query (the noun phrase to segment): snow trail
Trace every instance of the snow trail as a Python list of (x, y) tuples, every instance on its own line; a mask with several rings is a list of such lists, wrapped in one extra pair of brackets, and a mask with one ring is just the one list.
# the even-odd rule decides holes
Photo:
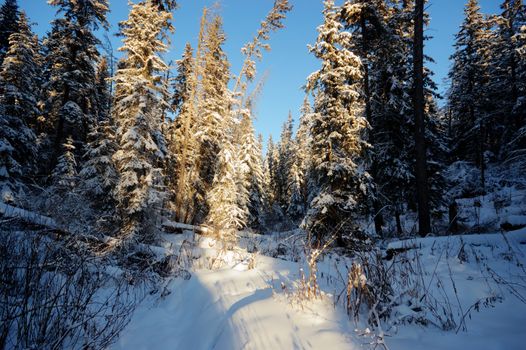
[(351, 334), (351, 329), (341, 329), (350, 323), (346, 315), (327, 301), (318, 301), (311, 303), (303, 311), (290, 305), (284, 293), (273, 291), (273, 286), (280, 289), (280, 282), (288, 280), (287, 276), (297, 270), (297, 264), (259, 256), (257, 269), (249, 270), (241, 264), (215, 271), (201, 270), (194, 273), (189, 281), (174, 280), (170, 285), (171, 294), (162, 299), (142, 305), (113, 349), (121, 349), (218, 349), (355, 349), (351, 339), (346, 335)]

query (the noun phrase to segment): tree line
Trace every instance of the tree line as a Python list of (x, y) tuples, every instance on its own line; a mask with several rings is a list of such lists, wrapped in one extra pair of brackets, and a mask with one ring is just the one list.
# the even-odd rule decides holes
[(204, 9), (197, 45), (187, 44), (174, 74), (164, 59), (173, 31), (173, 12), (177, 6), (174, 0), (144, 0), (131, 4), (128, 18), (119, 24), (122, 58), (116, 63), (94, 32), (107, 27), (108, 0), (49, 0), (58, 11), (49, 31), (41, 40), (32, 32), (30, 22), (15, 0), (5, 0), (0, 15), (0, 179), (2, 202), (35, 210), (60, 220), (72, 230), (94, 231), (151, 242), (165, 217), (181, 223), (210, 226), (225, 242), (233, 242), (237, 230), (247, 228), (264, 230), (276, 223), (291, 227), (299, 224), (320, 241), (336, 233), (339, 244), (351, 247), (366, 242), (372, 224), (377, 236), (404, 235), (403, 215), (418, 211), (418, 231), (425, 236), (456, 199), (449, 194), (445, 169), (458, 161), (472, 164), (480, 170), (480, 180), (471, 195), (485, 192), (485, 170), (491, 161), (524, 168), (526, 143), (525, 89), (526, 14), (522, 0), (504, 0), (499, 15), (483, 16), (476, 0), (467, 1), (464, 21), (456, 37), (446, 107), (439, 107), (437, 87), (427, 63), (433, 59), (424, 55), (425, 27), (430, 23), (422, 0), (347, 0), (338, 6), (331, 0), (324, 1), (323, 21), (309, 50), (320, 62), (320, 68), (306, 79), (306, 96), (296, 132), (292, 116), (285, 122), (279, 142), (268, 141), (266, 155), (262, 156), (263, 140), (255, 134), (253, 108), (257, 93), (248, 89), (257, 82), (256, 64), (268, 48), (271, 33), (284, 27), (285, 16), (292, 8), (287, 0), (277, 0), (251, 41), (241, 49), (245, 59), (241, 71), (234, 75), (223, 47), (226, 39), (219, 13)]

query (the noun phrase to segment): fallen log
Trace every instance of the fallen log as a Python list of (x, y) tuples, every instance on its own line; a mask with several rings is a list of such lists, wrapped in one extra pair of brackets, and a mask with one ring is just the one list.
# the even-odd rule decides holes
[(183, 231), (187, 231), (198, 232), (202, 234), (207, 234), (211, 232), (212, 232), (211, 228), (204, 226), (198, 226), (181, 223), (175, 222), (169, 220), (165, 220), (162, 224), (163, 229), (168, 232), (173, 233), (182, 233)]
[(19, 219), (27, 223), (48, 228), (53, 230), (66, 231), (58, 225), (55, 220), (49, 217), (45, 216), (23, 209), (4, 203), (0, 203), (0, 214), (7, 218), (12, 218)]

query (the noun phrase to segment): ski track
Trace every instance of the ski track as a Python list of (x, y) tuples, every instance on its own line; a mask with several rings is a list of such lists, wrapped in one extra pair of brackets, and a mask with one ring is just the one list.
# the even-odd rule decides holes
[[(215, 350), (241, 349), (357, 349), (352, 340), (347, 335), (352, 333), (347, 316), (339, 309), (335, 309), (328, 300), (312, 302), (302, 310), (297, 306), (290, 305), (288, 297), (281, 290), (274, 292), (272, 286), (280, 289), (280, 282), (287, 279), (283, 275), (284, 269), (288, 273), (298, 265), (265, 257), (258, 257), (258, 268), (249, 271), (241, 264), (216, 271), (200, 270), (193, 273), (189, 281), (174, 280), (169, 287), (172, 293), (164, 298), (140, 307), (114, 347), (114, 349), (192, 349)], [(281, 271), (279, 275), (273, 274), (273, 270)], [(348, 329), (341, 329), (347, 325)]]

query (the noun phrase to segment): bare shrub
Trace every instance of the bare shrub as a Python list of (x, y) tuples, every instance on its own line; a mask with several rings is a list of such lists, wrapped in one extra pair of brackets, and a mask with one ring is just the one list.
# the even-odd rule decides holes
[(89, 249), (76, 239), (53, 240), (40, 232), (18, 232), (3, 230), (0, 246), (0, 349), (102, 349), (110, 345), (129, 321), (136, 304), (136, 298), (123, 278), (107, 272), (100, 258), (89, 253)]

